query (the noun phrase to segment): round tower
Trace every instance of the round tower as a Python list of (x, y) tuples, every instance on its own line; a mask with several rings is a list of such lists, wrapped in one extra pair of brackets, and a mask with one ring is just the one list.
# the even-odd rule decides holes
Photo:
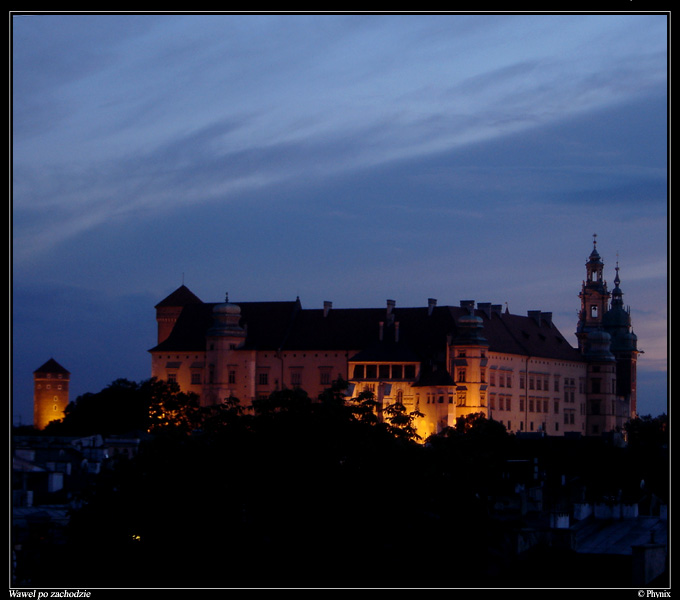
[(486, 374), (488, 342), (484, 336), (483, 327), (483, 320), (471, 312), (460, 317), (456, 321), (457, 334), (453, 340), (453, 369), (455, 381), (456, 406), (455, 411), (455, 419), (476, 413), (482, 413), (488, 415)]
[(203, 404), (213, 404), (218, 403), (235, 394), (238, 383), (239, 367), (234, 358), (234, 352), (244, 344), (246, 337), (246, 331), (241, 325), (241, 308), (236, 304), (230, 303), (227, 296), (224, 303), (215, 304), (212, 311), (213, 324), (206, 334), (206, 383), (202, 399)]
[(65, 410), (69, 402), (69, 389), (70, 373), (51, 357), (47, 362), (34, 371), (34, 407), (33, 424), (35, 429), (43, 430), (49, 422), (62, 419), (65, 414)]

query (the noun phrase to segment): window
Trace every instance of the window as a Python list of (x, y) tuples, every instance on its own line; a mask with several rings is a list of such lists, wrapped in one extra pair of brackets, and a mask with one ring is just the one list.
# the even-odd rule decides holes
[(457, 381), (463, 384), (466, 380), (466, 371), (463, 367), (458, 369), (457, 377)]
[(229, 370), (228, 373), (228, 383), (231, 384), (235, 384), (236, 382), (236, 371), (232, 370)]
[(267, 372), (260, 372), (258, 376), (258, 381), (259, 385), (264, 385), (264, 386), (268, 385), (268, 377), (269, 373)]
[(353, 378), (356, 379), (363, 379), (365, 375), (365, 372), (364, 365), (355, 365), (354, 367), (354, 371)]
[(405, 365), (404, 368), (404, 378), (407, 379), (415, 379), (416, 375), (416, 366), (414, 365)]
[(291, 385), (296, 387), (301, 386), (302, 380), (302, 373), (300, 369), (296, 369), (291, 371)]
[(392, 373), (391, 375), (392, 379), (399, 379), (399, 380), (403, 378), (403, 366), (401, 365), (392, 365)]
[(201, 382), (201, 374), (198, 372), (195, 372), (191, 373), (191, 384), (194, 385), (199, 385)]
[(597, 305), (591, 305), (591, 317), (595, 319), (596, 318), (598, 317), (598, 309)]
[(378, 368), (379, 375), (379, 379), (389, 379), (390, 377), (390, 365), (388, 364), (381, 364)]
[(329, 369), (322, 369), (320, 372), (320, 384), (323, 385), (330, 385), (331, 381), (331, 373)]
[(366, 365), (366, 378), (369, 379), (376, 379), (377, 377), (377, 365)]
[(177, 380), (177, 374), (175, 373), (168, 373), (167, 380), (170, 382), (176, 382)]

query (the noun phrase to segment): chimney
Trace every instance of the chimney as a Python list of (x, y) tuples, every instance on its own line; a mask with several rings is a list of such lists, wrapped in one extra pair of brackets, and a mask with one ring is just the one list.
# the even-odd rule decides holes
[(328, 301), (324, 301), (324, 317), (327, 317), (332, 307), (332, 302)]
[(399, 342), (399, 322), (395, 322), (395, 343), (398, 342)]
[(502, 311), (502, 304), (492, 304), (491, 306), (491, 310), (492, 314), (496, 314), (501, 317)]
[(540, 325), (540, 319), (541, 311), (539, 310), (529, 310), (527, 313), (528, 317), (532, 318), (536, 323), (536, 324)]
[(463, 308), (467, 309), (469, 315), (473, 315), (474, 313), (475, 300), (463, 300), (459, 302), (462, 309)]
[(552, 323), (552, 312), (541, 312), (541, 320), (550, 326)]
[(437, 304), (437, 300), (433, 298), (429, 298), (428, 301), (428, 316), (432, 316), (433, 311)]
[(491, 303), (489, 302), (483, 302), (485, 303), (479, 302), (481, 303), (477, 303), (477, 308), (488, 318), (492, 317), (491, 316)]
[(387, 300), (386, 315), (388, 325), (391, 325), (394, 321), (394, 316), (393, 312), (395, 307), (396, 302), (393, 300), (389, 299)]

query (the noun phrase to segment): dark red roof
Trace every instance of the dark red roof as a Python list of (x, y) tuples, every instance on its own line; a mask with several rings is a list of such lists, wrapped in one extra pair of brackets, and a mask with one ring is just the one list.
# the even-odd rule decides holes
[[(241, 326), (247, 330), (245, 348), (261, 350), (334, 350), (373, 353), (378, 352), (414, 357), (422, 361), (444, 362), (447, 340), (456, 338), (459, 328), (456, 320), (468, 314), (467, 308), (451, 306), (421, 307), (393, 308), (394, 319), (386, 319), (386, 308), (359, 308), (303, 309), (298, 301), (285, 302), (235, 302), (241, 309)], [(482, 335), (489, 342), (489, 351), (527, 356), (582, 361), (581, 354), (568, 343), (550, 319), (515, 315), (498, 311), (475, 310), (474, 314), (482, 319)], [(212, 310), (215, 303), (201, 303), (186, 303), (169, 337), (151, 351), (205, 351), (205, 335), (212, 323)], [(383, 322), (383, 345), (379, 344), (379, 322)], [(399, 344), (395, 345), (395, 323), (399, 324)], [(183, 291), (180, 297), (188, 297)]]
[(51, 358), (40, 367), (33, 372), (38, 373), (71, 374), (63, 367), (56, 361), (52, 358)]
[(162, 307), (182, 307), (191, 304), (202, 304), (202, 301), (184, 285), (182, 285), (156, 305), (155, 308)]

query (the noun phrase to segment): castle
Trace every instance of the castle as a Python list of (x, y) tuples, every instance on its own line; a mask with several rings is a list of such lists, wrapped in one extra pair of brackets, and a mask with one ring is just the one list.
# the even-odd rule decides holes
[(549, 435), (597, 435), (618, 430), (636, 414), (636, 384), (637, 340), (631, 326), (630, 310), (624, 307), (617, 263), (614, 289), (610, 292), (603, 277), (603, 264), (594, 240), (580, 294), (581, 304), (576, 333), (578, 348), (571, 346), (552, 322), (552, 313), (532, 310), (525, 316), (513, 315), (497, 304), (463, 301), (457, 306), (441, 306), (431, 298), (426, 306), (402, 308), (390, 299), (383, 308), (333, 308), (332, 302), (324, 302), (323, 308), (305, 309), (299, 300), (276, 302), (205, 303), (183, 285), (155, 306), (158, 331), (157, 345), (149, 351), (152, 358), (151, 376), (178, 382), (181, 390), (198, 394), (203, 405), (216, 404), (233, 395), (245, 406), (282, 388), (302, 388), (314, 399), (338, 377), (348, 381), (347, 397), (354, 397), (366, 390), (373, 392), (381, 408), (399, 401), (410, 411), (417, 409), (423, 416), (416, 419), (417, 432), (423, 438), (455, 424), (457, 418), (478, 412), (501, 423), (511, 432), (539, 432)]

